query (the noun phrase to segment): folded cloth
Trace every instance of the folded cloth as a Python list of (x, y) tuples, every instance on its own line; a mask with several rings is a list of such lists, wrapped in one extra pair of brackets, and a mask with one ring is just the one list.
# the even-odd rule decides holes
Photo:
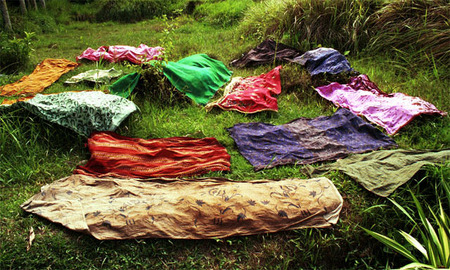
[(220, 100), (208, 104), (205, 108), (210, 110), (213, 106), (217, 106), (225, 110), (233, 110), (245, 113), (254, 113), (267, 110), (278, 111), (277, 99), (272, 95), (277, 95), (281, 93), (281, 86), (279, 70), (282, 69), (280, 65), (266, 74), (244, 78), (240, 77), (233, 78), (230, 84), (226, 88), (223, 96)]
[(253, 166), (255, 170), (259, 170), (287, 164), (309, 164), (321, 161), (332, 160), (345, 157), (350, 153), (361, 153), (382, 148), (390, 148), (398, 146), (393, 140), (374, 127), (346, 109), (341, 108), (332, 116), (324, 116), (311, 119), (307, 118), (299, 118), (289, 123), (277, 126), (263, 123), (240, 123), (227, 130), (235, 141), (240, 152)]
[(109, 87), (110, 93), (116, 95), (120, 96), (124, 98), (128, 98), (131, 93), (137, 85), (139, 81), (140, 77), (140, 74), (136, 72), (123, 76), (115, 82)]
[(203, 174), (212, 171), (230, 171), (230, 157), (225, 148), (214, 138), (206, 138), (200, 139), (185, 137), (177, 137), (154, 139), (147, 139), (125, 137), (111, 132), (100, 132), (98, 133), (93, 133), (88, 140), (88, 147), (91, 154), (91, 157), (85, 166), (78, 166), (74, 173), (102, 177), (110, 176), (117, 177), (134, 177), (138, 178), (157, 177), (170, 177), (187, 176)]
[(450, 150), (443, 150), (439, 151), (435, 150), (426, 151), (420, 150), (411, 150), (398, 149), (394, 150), (382, 150), (369, 153), (351, 155), (347, 158), (338, 160), (334, 163), (316, 167), (308, 166), (302, 170), (312, 176), (335, 170), (339, 170), (351, 177), (369, 191), (379, 196), (386, 197), (390, 195), (396, 189), (412, 178), (423, 166), (428, 165), (444, 164), (450, 160)]
[(432, 104), (417, 97), (413, 97), (400, 93), (386, 94), (379, 89), (376, 84), (370, 81), (367, 75), (362, 74), (356, 77), (352, 77), (350, 83), (342, 85), (335, 82), (325, 86), (317, 87), (316, 90), (321, 96), (338, 106), (349, 109), (354, 113), (358, 115), (362, 115), (370, 121), (381, 126), (391, 135), (397, 133), (399, 129), (406, 125), (417, 116), (423, 114), (438, 114), (444, 116), (448, 113), (439, 110)]
[(205, 54), (197, 54), (182, 59), (177, 62), (169, 62), (164, 66), (163, 71), (164, 74), (176, 89), (186, 94), (190, 98), (200, 105), (206, 105), (215, 92), (229, 80), (232, 73), (222, 62), (211, 58)]
[(293, 48), (281, 43), (277, 43), (275, 40), (267, 39), (260, 44), (256, 47), (252, 49), (248, 52), (242, 55), (240, 59), (233, 60), (230, 64), (231, 66), (240, 67), (246, 67), (259, 65), (264, 64), (272, 64), (275, 60), (280, 61), (289, 62), (303, 53)]
[(65, 83), (70, 84), (78, 83), (84, 81), (86, 81), (96, 83), (109, 83), (111, 79), (116, 78), (122, 75), (122, 71), (120, 70), (116, 70), (112, 68), (108, 70), (95, 69), (87, 71), (74, 76), (65, 81)]
[(98, 178), (82, 175), (73, 175), (42, 187), (40, 192), (21, 205), (22, 209), (60, 224), (72, 230), (88, 234), (100, 240), (151, 238), (195, 239), (206, 239), (266, 233), (303, 228), (325, 228), (337, 223), (342, 206), (343, 200), (333, 183), (328, 178), (272, 180), (258, 180), (245, 182), (222, 179), (197, 179), (187, 180), (163, 179), (132, 179)]
[(149, 47), (145, 44), (141, 44), (137, 47), (117, 45), (115, 46), (102, 46), (95, 50), (91, 48), (86, 49), (83, 53), (76, 58), (77, 61), (84, 59), (95, 61), (105, 60), (111, 63), (114, 63), (124, 61), (128, 61), (135, 64), (140, 64), (154, 60), (159, 60), (164, 51), (163, 47)]
[(22, 96), (30, 95), (34, 95), (41, 92), (52, 84), (60, 78), (64, 74), (74, 69), (78, 64), (74, 62), (64, 59), (46, 59), (40, 63), (30, 75), (22, 77), (20, 80), (14, 83), (2, 86), (0, 86), (0, 95), (5, 96), (24, 95)]
[(348, 61), (345, 56), (340, 53), (336, 50), (331, 48), (324, 48), (322, 47), (312, 50), (306, 52), (302, 55), (293, 59), (293, 63), (294, 62), (304, 65), (312, 76), (323, 73), (338, 74), (344, 72), (349, 72), (353, 71)]

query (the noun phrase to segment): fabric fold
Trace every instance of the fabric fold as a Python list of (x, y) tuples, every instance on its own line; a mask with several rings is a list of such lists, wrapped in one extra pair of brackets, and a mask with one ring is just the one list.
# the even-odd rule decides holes
[(308, 71), (312, 76), (317, 75), (322, 73), (337, 74), (344, 72), (349, 72), (353, 71), (350, 64), (344, 55), (343, 55), (336, 50), (331, 48), (325, 48), (322, 47), (312, 50), (306, 52), (300, 56), (295, 58), (292, 62), (297, 63), (306, 67)]
[(118, 45), (112, 46), (102, 46), (95, 50), (91, 48), (86, 49), (82, 54), (76, 57), (77, 62), (83, 59), (97, 62), (101, 60), (105, 60), (111, 63), (115, 63), (123, 61), (128, 61), (135, 64), (140, 64), (154, 60), (160, 60), (160, 56), (164, 53), (164, 48), (158, 46), (156, 47), (150, 47), (144, 44), (140, 44), (138, 47)]
[(120, 78), (109, 87), (109, 89), (110, 93), (124, 98), (128, 98), (138, 83), (141, 75), (137, 72), (133, 72), (133, 73), (128, 74)]

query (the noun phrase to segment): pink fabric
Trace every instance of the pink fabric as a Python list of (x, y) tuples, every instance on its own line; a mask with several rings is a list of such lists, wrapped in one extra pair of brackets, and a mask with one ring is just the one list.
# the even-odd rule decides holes
[(89, 48), (87, 49), (79, 56), (75, 59), (78, 61), (82, 59), (87, 59), (93, 61), (98, 61), (103, 59), (109, 62), (113, 63), (126, 60), (131, 62), (135, 64), (140, 64), (152, 60), (159, 59), (158, 57), (163, 53), (164, 49), (161, 47), (149, 47), (142, 43), (139, 47), (125, 46), (104, 46), (100, 47), (96, 50)]
[(361, 75), (352, 78), (349, 84), (342, 85), (338, 83), (334, 83), (316, 88), (317, 92), (326, 99), (341, 107), (347, 108), (356, 114), (365, 116), (368, 120), (381, 126), (391, 135), (396, 133), (401, 128), (407, 124), (415, 117), (421, 114), (439, 114), (443, 116), (447, 115), (447, 113), (439, 110), (432, 104), (417, 97), (413, 97), (400, 93), (387, 94), (378, 89), (377, 85), (369, 80), (368, 75)]

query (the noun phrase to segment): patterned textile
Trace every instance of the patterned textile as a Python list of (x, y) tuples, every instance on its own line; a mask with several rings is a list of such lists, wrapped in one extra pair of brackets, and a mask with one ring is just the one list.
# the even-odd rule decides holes
[(104, 240), (150, 238), (197, 239), (207, 239), (266, 233), (303, 228), (325, 228), (337, 223), (343, 204), (343, 200), (333, 183), (326, 178), (302, 179), (289, 179), (276, 181), (266, 180), (257, 180), (245, 182), (222, 179), (194, 179), (190, 180), (160, 179), (133, 179), (97, 178), (81, 175), (73, 175), (42, 187), (40, 192), (21, 205), (22, 209), (60, 224), (72, 230), (91, 235), (97, 239)]
[(128, 98), (131, 93), (137, 85), (139, 81), (140, 77), (140, 74), (136, 72), (125, 75), (111, 85), (109, 88), (111, 94), (117, 95), (122, 97), (124, 98)]
[(80, 92), (66, 92), (57, 94), (45, 95), (38, 94), (32, 99), (22, 102), (16, 104), (35, 114), (43, 119), (71, 129), (80, 134), (88, 136), (94, 131), (112, 131), (116, 129), (124, 119), (137, 109), (134, 103), (123, 98), (113, 95), (105, 94), (99, 91), (84, 91)]
[(30, 75), (22, 77), (20, 80), (14, 83), (2, 86), (0, 86), (0, 95), (5, 96), (23, 95), (24, 96), (29, 95), (33, 95), (41, 92), (46, 88), (56, 81), (64, 74), (74, 69), (78, 64), (74, 62), (68, 60), (62, 59), (46, 59), (40, 63)]
[(293, 61), (302, 65), (304, 65), (312, 76), (322, 73), (337, 74), (344, 72), (349, 72), (353, 70), (344, 55), (340, 54), (337, 50), (330, 48), (318, 48), (307, 52), (300, 56), (295, 58)]
[(303, 170), (310, 175), (315, 175), (334, 170), (338, 170), (350, 176), (368, 190), (373, 193), (379, 196), (387, 197), (396, 189), (408, 181), (425, 165), (430, 165), (443, 164), (450, 161), (450, 150), (444, 150), (438, 151), (434, 150), (428, 151), (395, 149), (397, 150), (382, 150), (369, 153), (355, 155), (351, 155), (345, 159), (341, 159), (332, 164), (328, 164), (317, 167), (308, 167)]
[(169, 62), (163, 69), (164, 74), (175, 87), (178, 90), (184, 93), (198, 104), (205, 105), (220, 87), (225, 84), (229, 80), (232, 73), (222, 62), (211, 58), (205, 54), (197, 54), (182, 59), (177, 62)]
[(234, 110), (245, 113), (254, 113), (267, 110), (278, 111), (277, 99), (272, 95), (277, 95), (281, 93), (281, 86), (279, 70), (281, 69), (281, 65), (266, 74), (261, 74), (263, 75), (244, 78), (240, 77), (233, 78), (231, 83), (226, 87), (224, 95), (221, 99), (216, 102), (211, 103), (206, 106), (207, 109), (217, 106), (225, 110)]
[(382, 148), (389, 148), (396, 147), (395, 142), (380, 131), (346, 109), (341, 108), (332, 116), (323, 116), (312, 119), (306, 118), (299, 118), (289, 123), (277, 126), (263, 123), (240, 123), (227, 130), (235, 141), (240, 152), (253, 166), (255, 170), (259, 170), (276, 166), (290, 164), (309, 164), (321, 161), (332, 160), (345, 157), (350, 153), (361, 153)]
[(94, 133), (88, 140), (88, 147), (91, 154), (91, 158), (85, 166), (78, 166), (74, 173), (82, 174), (100, 177), (112, 176), (113, 177), (134, 177), (138, 178), (157, 177), (170, 177), (187, 176), (203, 174), (212, 171), (229, 171), (230, 167), (230, 157), (225, 148), (214, 138), (207, 138), (199, 139), (184, 137), (178, 137), (155, 139), (150, 139), (132, 138), (121, 136), (111, 132), (103, 132), (99, 133)]
[(275, 60), (279, 62), (284, 61), (284, 62), (288, 61), (291, 62), (295, 58), (301, 55), (302, 53), (295, 49), (281, 43), (278, 43), (273, 40), (267, 39), (260, 44), (255, 48), (252, 49), (241, 57), (240, 59), (233, 60), (230, 64), (231, 66), (240, 67), (246, 67), (259, 65), (264, 64), (272, 64)]
[(162, 47), (149, 47), (145, 44), (141, 44), (137, 47), (127, 46), (104, 46), (100, 47), (96, 50), (89, 48), (84, 51), (81, 55), (76, 58), (77, 61), (84, 59), (95, 61), (105, 60), (111, 63), (114, 63), (122, 61), (128, 61), (135, 64), (139, 64), (147, 62), (151, 60), (159, 60), (159, 56), (163, 54), (164, 50)]
[(122, 71), (120, 70), (116, 70), (112, 68), (108, 70), (93, 69), (95, 70), (89, 70), (72, 77), (65, 81), (65, 83), (69, 84), (78, 83), (84, 81), (86, 81), (96, 83), (109, 83), (111, 79), (116, 78), (122, 75)]
[(439, 110), (432, 104), (425, 101), (417, 97), (413, 97), (400, 93), (387, 94), (378, 89), (375, 83), (371, 82), (366, 74), (351, 78), (351, 83), (344, 85), (334, 83), (316, 88), (317, 92), (323, 97), (338, 106), (350, 109), (354, 114), (362, 115), (372, 122), (381, 126), (391, 135), (397, 133), (399, 129), (409, 123), (415, 117), (421, 114), (439, 114), (443, 116), (448, 113)]

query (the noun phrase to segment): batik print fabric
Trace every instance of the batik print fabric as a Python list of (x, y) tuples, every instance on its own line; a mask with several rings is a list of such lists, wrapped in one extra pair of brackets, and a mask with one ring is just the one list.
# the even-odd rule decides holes
[(73, 175), (42, 187), (40, 192), (21, 205), (22, 209), (60, 224), (72, 230), (91, 235), (97, 239), (104, 240), (151, 238), (196, 239), (208, 239), (257, 234), (304, 228), (323, 228), (330, 227), (338, 221), (343, 202), (342, 198), (333, 183), (326, 178), (301, 179), (239, 181), (230, 181), (226, 179), (193, 179), (189, 180), (163, 179), (136, 179), (98, 178), (82, 175)]
[(295, 58), (303, 53), (284, 44), (280, 43), (270, 39), (267, 39), (260, 44), (256, 47), (252, 49), (248, 52), (242, 55), (240, 59), (233, 60), (229, 65), (236, 67), (247, 67), (265, 64), (272, 64), (276, 61), (281, 62), (291, 62)]
[(140, 44), (138, 47), (126, 46), (119, 45), (113, 46), (102, 46), (95, 50), (91, 48), (86, 49), (83, 53), (76, 58), (77, 61), (84, 59), (97, 62), (101, 60), (107, 61), (111, 63), (115, 63), (123, 61), (128, 61), (135, 64), (140, 64), (154, 60), (159, 60), (164, 51), (163, 47), (150, 47), (144, 44)]
[(323, 73), (338, 74), (344, 72), (349, 72), (353, 71), (350, 64), (344, 55), (343, 55), (336, 50), (331, 48), (325, 48), (321, 47), (316, 49), (305, 52), (302, 56), (296, 57), (293, 61), (306, 67), (308, 71), (312, 76)]
[(174, 177), (204, 174), (211, 171), (230, 171), (230, 157), (225, 148), (214, 138), (206, 138), (200, 139), (185, 137), (178, 137), (151, 139), (132, 138), (123, 136), (110, 132), (101, 132), (95, 133), (88, 139), (88, 146), (91, 156), (88, 162), (85, 166), (78, 166), (74, 173), (102, 177), (110, 176), (123, 178), (130, 177), (140, 178), (157, 177)]
[(46, 59), (40, 63), (30, 75), (22, 77), (20, 80), (14, 83), (2, 86), (0, 86), (0, 96), (15, 96), (17, 95), (26, 96), (34, 95), (41, 92), (55, 82), (64, 74), (72, 70), (78, 66), (78, 64), (74, 62), (64, 59)]
[(240, 152), (253, 166), (255, 170), (259, 170), (276, 166), (290, 164), (309, 164), (321, 161), (333, 160), (344, 157), (351, 153), (361, 153), (382, 148), (389, 148), (396, 147), (396, 143), (390, 138), (377, 129), (346, 109), (339, 109), (334, 115), (314, 118), (299, 118), (289, 123), (282, 125), (274, 125), (263, 123), (240, 123), (227, 130), (235, 141)]
[(65, 81), (64, 83), (69, 84), (73, 84), (83, 82), (83, 81), (95, 83), (104, 83), (104, 84), (108, 83), (112, 80), (110, 79), (116, 78), (122, 75), (122, 71), (120, 70), (116, 70), (112, 68), (108, 70), (95, 69), (87, 71), (74, 76)]
[(278, 111), (277, 98), (273, 96), (281, 93), (280, 70), (282, 66), (278, 66), (266, 74), (244, 78), (241, 77), (233, 78), (230, 84), (225, 88), (224, 97), (216, 102), (208, 104), (206, 108), (209, 109), (215, 106), (217, 106), (225, 110), (233, 110), (245, 113), (254, 113), (267, 110), (274, 111)]
[(422, 114), (435, 114), (444, 116), (448, 113), (439, 110), (432, 104), (417, 97), (413, 97), (400, 93), (386, 94), (379, 89), (376, 84), (370, 81), (367, 75), (360, 75), (356, 77), (352, 77), (350, 83), (343, 85), (335, 82), (325, 86), (317, 87), (316, 90), (321, 96), (338, 106), (349, 109), (356, 114), (362, 115), (372, 122), (382, 127), (391, 135), (397, 133), (399, 129), (408, 124), (415, 117)]

